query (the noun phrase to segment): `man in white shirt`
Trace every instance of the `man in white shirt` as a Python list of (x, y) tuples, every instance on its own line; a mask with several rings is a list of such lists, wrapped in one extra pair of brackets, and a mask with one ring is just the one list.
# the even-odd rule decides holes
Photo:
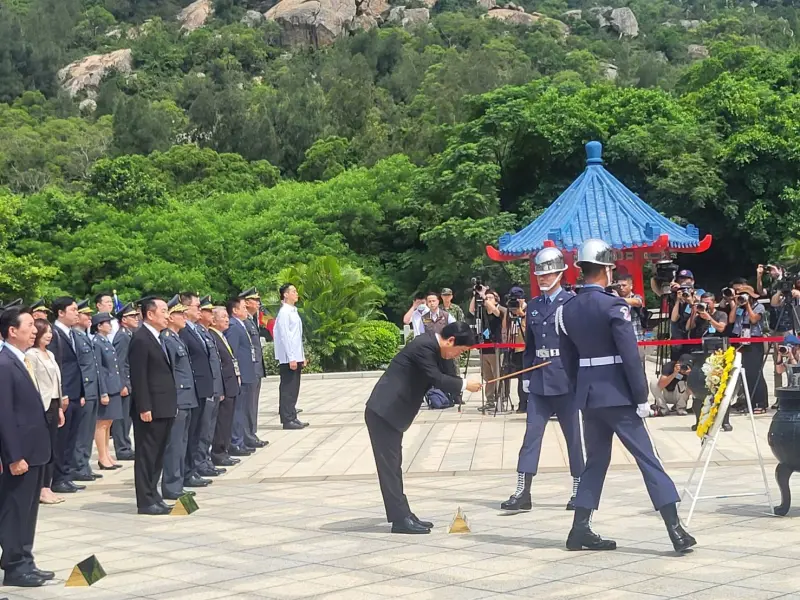
[[(115, 314), (115, 308), (112, 296), (103, 292), (95, 296), (94, 300), (97, 312), (105, 312), (111, 314)], [(112, 327), (111, 333), (107, 336), (108, 340), (113, 342), (113, 339), (119, 329), (119, 324), (116, 319), (112, 319), (111, 323)]]
[(296, 405), (299, 393), (301, 372), (306, 363), (306, 359), (303, 347), (303, 328), (302, 321), (295, 306), (299, 297), (296, 287), (289, 282), (280, 287), (279, 292), (282, 304), (276, 319), (274, 330), (274, 343), (275, 357), (280, 365), (279, 412), (283, 429), (292, 430), (305, 428), (309, 424), (298, 421)]
[(450, 313), (440, 307), (440, 300), (438, 295), (434, 292), (429, 292), (424, 300), (420, 298), (416, 299), (403, 319), (404, 324), (412, 324), (414, 335), (416, 338), (426, 332), (440, 333), (446, 325), (457, 321)]

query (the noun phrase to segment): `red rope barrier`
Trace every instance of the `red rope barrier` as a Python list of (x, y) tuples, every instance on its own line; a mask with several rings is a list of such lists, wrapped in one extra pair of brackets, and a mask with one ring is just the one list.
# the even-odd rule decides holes
[[(710, 338), (697, 338), (693, 339), (663, 340), (649, 340), (637, 342), (638, 346), (648, 347), (661, 346), (702, 345), (703, 341)], [(730, 344), (753, 343), (779, 343), (784, 341), (784, 337), (755, 337), (751, 338), (728, 338)], [(525, 348), (525, 344), (497, 343), (479, 343), (470, 348), (477, 349), (500, 349)]]

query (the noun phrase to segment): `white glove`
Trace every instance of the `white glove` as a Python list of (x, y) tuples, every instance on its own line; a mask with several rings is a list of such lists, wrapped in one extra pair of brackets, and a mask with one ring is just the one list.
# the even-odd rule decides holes
[(523, 390), (525, 393), (529, 393), (530, 381), (528, 380), (523, 380)]
[(643, 419), (648, 417), (652, 417), (653, 413), (650, 408), (649, 404), (646, 402), (638, 405), (636, 411), (638, 416)]

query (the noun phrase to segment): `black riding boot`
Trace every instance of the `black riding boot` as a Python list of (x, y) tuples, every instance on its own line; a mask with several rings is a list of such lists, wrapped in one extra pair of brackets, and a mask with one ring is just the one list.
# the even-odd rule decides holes
[(659, 511), (664, 521), (671, 541), (676, 552), (684, 552), (688, 550), (693, 546), (696, 545), (696, 541), (683, 527), (678, 516), (676, 502), (662, 507)]
[(572, 529), (569, 534), (566, 543), (567, 550), (616, 550), (616, 542), (612, 540), (605, 540), (591, 530), (591, 520), (592, 510), (576, 506)]

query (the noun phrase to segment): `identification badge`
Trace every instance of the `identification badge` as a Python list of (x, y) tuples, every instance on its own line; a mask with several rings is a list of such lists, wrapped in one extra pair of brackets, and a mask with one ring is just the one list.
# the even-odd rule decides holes
[(691, 310), (691, 306), (687, 304), (687, 305), (684, 311), (685, 314), (690, 314), (692, 309)]
[(737, 316), (743, 316), (744, 314), (744, 309), (742, 308), (737, 308), (736, 313)]
[(709, 325), (708, 329), (708, 333), (711, 334), (715, 333), (716, 330), (715, 329), (713, 326)]
[(483, 331), (483, 337), (488, 340), (490, 336), (490, 331), (488, 328)]
[(233, 363), (235, 374), (238, 378), (240, 375), (240, 371), (238, 361), (237, 359), (233, 358)]
[(256, 363), (256, 356), (255, 347), (254, 349), (251, 345), (251, 358), (252, 362)]

